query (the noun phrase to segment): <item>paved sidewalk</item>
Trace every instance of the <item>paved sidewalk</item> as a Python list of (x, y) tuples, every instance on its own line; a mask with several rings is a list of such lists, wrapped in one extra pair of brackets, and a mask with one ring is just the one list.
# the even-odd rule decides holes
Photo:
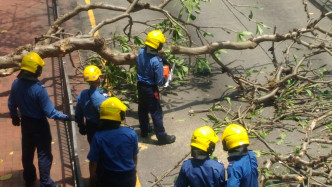
[[(21, 0), (6, 0), (1, 2), (0, 11), (0, 55), (4, 55), (12, 51), (19, 46), (34, 42), (35, 36), (45, 33), (48, 27), (47, 0), (31, 0), (27, 1)], [(7, 105), (7, 101), (12, 83), (18, 72), (8, 77), (4, 77), (0, 78), (0, 187), (15, 187), (24, 186), (24, 181), (22, 176), (23, 170), (21, 162), (21, 137), (20, 128), (12, 126)], [(54, 158), (51, 172), (51, 176), (54, 181), (62, 184), (62, 186), (73, 186), (72, 172), (69, 151), (68, 153), (66, 135), (64, 123), (49, 119), (53, 139), (52, 144), (52, 150)], [(60, 84), (58, 61), (52, 62), (51, 59), (45, 59), (46, 64), (43, 70), (43, 73), (40, 79), (45, 85), (50, 96), (57, 109), (61, 111), (62, 99), (61, 82)], [(35, 164), (38, 169), (37, 155), (35, 155)], [(6, 180), (1, 180), (1, 178), (7, 176), (10, 178)], [(35, 182), (35, 186), (39, 186), (39, 182)]]

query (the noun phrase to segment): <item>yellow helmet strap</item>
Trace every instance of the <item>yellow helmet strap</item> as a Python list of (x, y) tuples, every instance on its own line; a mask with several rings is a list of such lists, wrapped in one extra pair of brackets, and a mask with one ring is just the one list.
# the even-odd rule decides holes
[(222, 142), (223, 146), (223, 150), (226, 151), (228, 151), (227, 144), (226, 146), (226, 141), (224, 139)]
[(157, 49), (155, 50), (160, 51), (163, 47), (163, 43), (160, 43)]
[(36, 73), (35, 73), (38, 78), (41, 74), (42, 72), (42, 67), (38, 65), (37, 68)]
[(207, 153), (210, 155), (214, 152), (215, 148), (215, 143), (211, 141), (209, 144), (209, 147), (207, 149)]
[(124, 111), (120, 111), (120, 115), (121, 121), (125, 120), (125, 112)]

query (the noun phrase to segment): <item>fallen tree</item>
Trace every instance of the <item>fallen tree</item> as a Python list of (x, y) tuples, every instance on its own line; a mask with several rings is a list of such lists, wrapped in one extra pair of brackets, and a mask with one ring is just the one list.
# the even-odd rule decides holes
[[(303, 10), (307, 16), (307, 25), (303, 28), (296, 28), (286, 33), (276, 33), (276, 27), (273, 34), (263, 34), (263, 28), (270, 28), (261, 22), (253, 20), (252, 12), (248, 15), (248, 20), (257, 26), (256, 35), (248, 31), (236, 31), (226, 28), (218, 28), (236, 34), (238, 41), (216, 41), (210, 42), (205, 38), (213, 36), (202, 27), (189, 22), (194, 20), (195, 11), (199, 12), (200, 3), (208, 1), (178, 1), (181, 5), (179, 14), (186, 12), (187, 20), (183, 20), (180, 16), (175, 16), (166, 9), (173, 0), (165, 0), (156, 5), (149, 3), (141, 3), (137, 0), (128, 0), (128, 7), (117, 6), (105, 3), (95, 3), (84, 5), (79, 5), (53, 22), (48, 31), (43, 35), (36, 37), (34, 43), (19, 47), (12, 52), (4, 56), (0, 56), (0, 76), (7, 76), (18, 70), (23, 56), (29, 52), (37, 52), (42, 58), (63, 56), (77, 50), (87, 50), (95, 52), (98, 56), (101, 66), (122, 65), (135, 65), (138, 48), (143, 45), (143, 39), (136, 35), (132, 35), (133, 24), (143, 24), (148, 27), (140, 33), (145, 33), (152, 29), (160, 29), (169, 34), (170, 39), (167, 43), (169, 50), (165, 51), (169, 60), (176, 64), (179, 69), (183, 66), (181, 57), (189, 56), (200, 57), (201, 61), (196, 61), (204, 64), (208, 67), (208, 59), (212, 58), (233, 80), (236, 85), (232, 87), (240, 98), (247, 103), (246, 109), (239, 108), (235, 111), (231, 108), (226, 108), (222, 102), (215, 103), (211, 108), (194, 111), (190, 111), (190, 115), (199, 112), (212, 112), (218, 110), (224, 111), (227, 115), (224, 119), (217, 119), (209, 114), (209, 119), (213, 121), (215, 129), (221, 129), (230, 122), (234, 122), (244, 125), (250, 133), (264, 144), (268, 150), (270, 157), (260, 169), (260, 182), (262, 186), (269, 184), (287, 182), (287, 184), (321, 186), (327, 186), (331, 184), (332, 173), (331, 156), (332, 152), (325, 155), (308, 155), (307, 148), (313, 143), (331, 144), (332, 121), (331, 116), (332, 107), (331, 80), (328, 74), (331, 70), (324, 69), (325, 65), (318, 67), (312, 64), (312, 58), (323, 54), (332, 55), (331, 35), (332, 37), (331, 25), (320, 25), (321, 21), (328, 18), (332, 13), (322, 11), (318, 19), (311, 18), (306, 2), (303, 0)], [(254, 77), (253, 70), (246, 72), (236, 68), (231, 68), (222, 61), (219, 55), (223, 50), (238, 50), (255, 49), (263, 43), (271, 43), (270, 51), (273, 59), (269, 63), (273, 68), (265, 82)], [(64, 32), (62, 25), (66, 22), (79, 14), (92, 9), (101, 9), (120, 12), (116, 17), (103, 20), (86, 33), (72, 34)], [(298, 129), (300, 126), (304, 136), (302, 142), (293, 154), (281, 154), (272, 148), (270, 144), (265, 139), (270, 129), (276, 128), (291, 129)], [(107, 25), (128, 19), (128, 24), (123, 27), (123, 33), (109, 39), (95, 33)], [(139, 23), (133, 19), (133, 13), (148, 10), (161, 13), (164, 17), (159, 21)], [(324, 138), (313, 138), (312, 133), (319, 123), (327, 128), (323, 131), (328, 135)], [(274, 116), (268, 119), (260, 115), (265, 108), (271, 106), (276, 110)], [(284, 41), (291, 41), (281, 54), (275, 54), (276, 44)], [(288, 169), (287, 175), (270, 171), (278, 164)], [(245, 15), (239, 8), (248, 6), (234, 4), (227, 0), (224, 3)], [(300, 46), (304, 48), (300, 58), (291, 49)], [(188, 28), (194, 29), (201, 43), (197, 44)], [(163, 177), (158, 177), (154, 185), (158, 184), (171, 172), (167, 172)], [(292, 125), (285, 123), (285, 119), (296, 121)], [(188, 66), (195, 66), (189, 59)], [(230, 98), (225, 98), (227, 102), (231, 102)], [(175, 54), (183, 55), (175, 58)]]

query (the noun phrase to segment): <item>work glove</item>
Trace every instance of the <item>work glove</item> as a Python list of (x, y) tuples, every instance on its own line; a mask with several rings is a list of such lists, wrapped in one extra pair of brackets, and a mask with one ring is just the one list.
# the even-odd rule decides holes
[(67, 115), (67, 118), (63, 121), (75, 121), (75, 115)]
[(168, 65), (171, 69), (171, 64), (167, 59), (167, 57), (165, 53), (161, 53), (163, 54), (159, 54), (159, 57), (162, 59), (163, 65)]
[(86, 133), (87, 135), (86, 128), (83, 124), (82, 126), (79, 126), (79, 133), (82, 135), (86, 135)]
[(17, 115), (16, 117), (12, 117), (12, 124), (15, 126), (20, 126), (20, 125), (21, 120), (20, 119)]

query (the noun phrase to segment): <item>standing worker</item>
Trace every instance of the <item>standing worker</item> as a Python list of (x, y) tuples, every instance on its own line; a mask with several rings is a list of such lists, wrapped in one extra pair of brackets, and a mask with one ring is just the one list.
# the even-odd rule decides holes
[(150, 130), (149, 118), (148, 114), (150, 113), (153, 121), (154, 127), (159, 144), (170, 144), (175, 142), (176, 137), (173, 135), (167, 135), (163, 123), (163, 114), (160, 102), (158, 85), (164, 85), (164, 75), (163, 64), (162, 59), (158, 55), (158, 51), (161, 50), (166, 40), (163, 34), (160, 30), (154, 30), (149, 32), (146, 38), (145, 43), (145, 47), (141, 48), (138, 55), (137, 60), (137, 78), (138, 100), (138, 110), (139, 120), (141, 132), (141, 137), (147, 137)]
[[(108, 95), (98, 88), (101, 82), (100, 77), (102, 74), (100, 70), (97, 66), (93, 65), (89, 65), (83, 70), (84, 81), (88, 82), (91, 88), (83, 90), (77, 97), (77, 102), (75, 112), (75, 120), (78, 124), (80, 135), (87, 135), (88, 142), (90, 144), (100, 122), (99, 117), (99, 112), (101, 103), (107, 99)], [(85, 123), (83, 122), (85, 117)]]
[(125, 120), (125, 113), (127, 108), (117, 97), (110, 97), (101, 104), (100, 109), (100, 114), (101, 126), (95, 134), (92, 141), (89, 154), (88, 154), (90, 174), (90, 182), (93, 183), (98, 179), (99, 187), (135, 187), (136, 183), (136, 177), (137, 155), (139, 150), (138, 145), (138, 140), (137, 133), (132, 128), (121, 126), (121, 121)]
[(240, 125), (234, 124), (229, 124), (225, 129), (222, 134), (221, 140), (223, 145), (223, 149), (228, 152), (228, 158), (229, 164), (227, 170), (228, 178), (227, 183), (227, 187), (258, 187), (258, 181), (257, 160), (255, 155), (253, 151), (248, 150), (249, 140), (247, 132), (245, 128)]
[[(71, 120), (68, 116), (56, 110), (50, 99), (46, 89), (38, 79), (42, 72), (42, 69), (45, 63), (37, 53), (32, 52), (24, 56), (20, 68), (21, 70), (16, 79), (12, 85), (8, 101), (8, 106), (12, 120), (12, 124), (15, 126), (21, 126), (22, 140), (22, 151), (23, 177), (27, 186), (33, 185), (36, 179), (36, 169), (33, 163), (35, 150), (37, 147), (39, 173), (40, 175), (40, 187), (51, 187), (56, 186), (50, 176), (50, 171), (53, 159), (53, 156), (51, 152), (51, 142), (52, 140), (49, 123), (46, 117), (57, 120)], [(21, 115), (21, 120), (18, 114), (17, 107)]]
[(215, 132), (211, 127), (207, 126), (203, 126), (195, 130), (192, 136), (191, 141), (191, 154), (193, 158), (187, 160), (183, 162), (180, 172), (174, 187), (225, 187), (225, 169), (223, 164), (215, 159), (211, 159), (210, 155), (214, 152), (215, 146), (219, 139)]

